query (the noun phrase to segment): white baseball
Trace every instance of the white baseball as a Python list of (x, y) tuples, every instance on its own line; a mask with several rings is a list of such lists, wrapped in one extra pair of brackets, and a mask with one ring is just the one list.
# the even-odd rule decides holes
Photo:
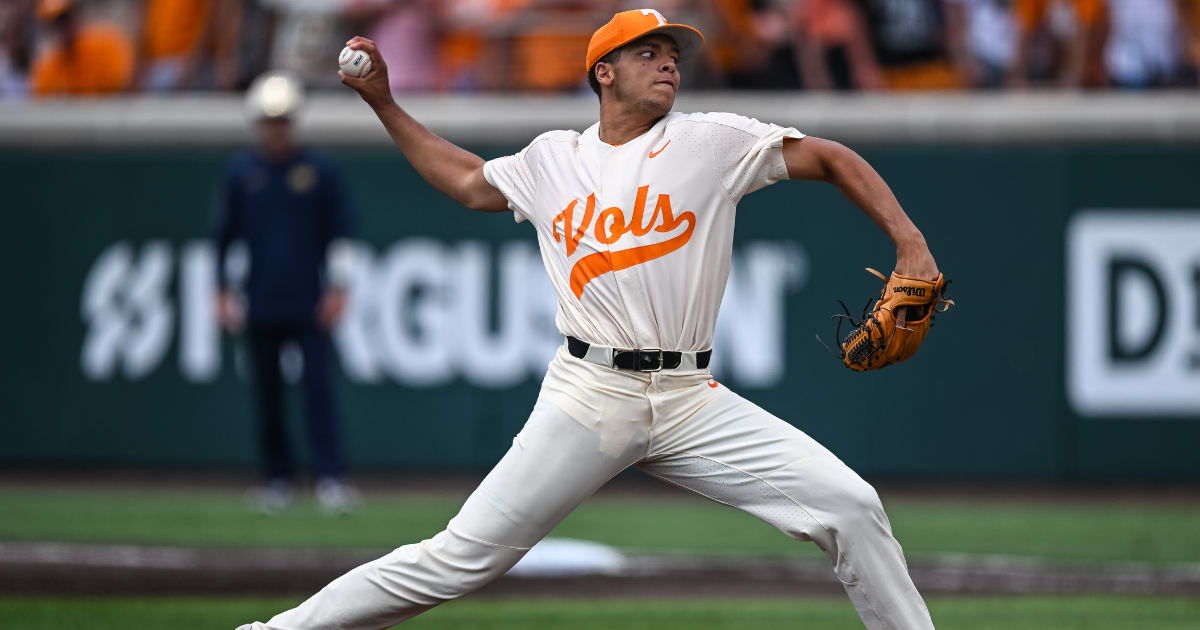
[(342, 51), (339, 56), (338, 62), (341, 70), (348, 76), (355, 77), (363, 77), (370, 73), (372, 68), (372, 63), (370, 57), (365, 51), (359, 50), (355, 50), (347, 46)]

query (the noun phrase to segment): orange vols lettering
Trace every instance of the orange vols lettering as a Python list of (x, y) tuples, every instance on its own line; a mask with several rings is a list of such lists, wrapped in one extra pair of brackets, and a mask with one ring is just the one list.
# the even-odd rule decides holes
[(690, 239), (696, 225), (695, 215), (691, 212), (684, 212), (676, 220), (670, 213), (670, 205), (667, 195), (660, 195), (659, 206), (665, 208), (664, 225), (659, 227), (657, 231), (663, 231), (669, 221), (674, 228), (686, 220), (688, 224), (686, 230), (681, 234), (661, 243), (636, 247), (613, 252), (604, 251), (593, 253), (582, 258), (573, 266), (570, 276), (570, 286), (576, 297), (581, 298), (585, 286), (593, 279), (608, 272), (621, 270), (659, 258), (683, 247)]
[(691, 217), (690, 221), (691, 225), (688, 229), (689, 234), (695, 223), (694, 213), (686, 212), (677, 219), (673, 216), (669, 196), (665, 194), (660, 194), (658, 200), (655, 210), (655, 216), (662, 210), (663, 223), (655, 230), (659, 232), (669, 232), (674, 230), (687, 217)]
[(663, 151), (670, 142), (668, 139), (668, 142), (661, 148), (657, 151), (651, 151), (649, 154), (649, 158), (654, 158)]
[(569, 232), (571, 224), (571, 218), (574, 207), (577, 205), (577, 200), (573, 200), (564, 211), (558, 214), (552, 221), (552, 234), (556, 242), (561, 242), (561, 238), (558, 233), (558, 228), (557, 224), (565, 220), (564, 229), (564, 235)]
[[(644, 236), (653, 228), (661, 213), (663, 217), (663, 223), (654, 231), (667, 232), (674, 230), (680, 224), (682, 217), (678, 220), (673, 217), (669, 196), (665, 194), (660, 194), (656, 205), (649, 223), (643, 224), (644, 211), (648, 194), (648, 186), (642, 186), (638, 190), (635, 202), (635, 206), (631, 220), (625, 231), (631, 231), (636, 237)], [(615, 242), (615, 238), (611, 241), (601, 241), (608, 243)]]
[[(684, 232), (663, 242), (615, 251), (600, 251), (585, 256), (576, 262), (570, 273), (570, 286), (577, 298), (581, 298), (585, 286), (593, 279), (608, 272), (622, 270), (666, 255), (686, 245), (696, 226), (696, 218), (693, 212), (685, 212), (675, 217), (668, 194), (660, 194), (649, 222), (643, 223), (649, 185), (638, 188), (632, 217), (628, 225), (621, 207), (609, 207), (600, 212), (595, 225), (594, 235), (601, 244), (609, 245), (619, 240), (628, 231), (641, 238), (652, 230), (659, 232), (672, 232), (686, 221), (687, 225)], [(591, 223), (596, 204), (595, 193), (588, 196), (582, 222), (572, 231), (574, 212), (579, 200), (573, 200), (552, 222), (552, 234), (556, 241), (563, 241), (558, 232), (558, 223), (562, 221), (567, 257), (572, 256)], [(661, 215), (662, 223), (655, 227)]]
[(591, 221), (595, 207), (595, 197), (594, 193), (588, 197), (583, 218), (579, 226), (572, 236), (571, 231), (573, 220), (573, 212), (578, 200), (573, 200), (562, 213), (556, 216), (552, 222), (552, 231), (556, 242), (561, 240), (557, 231), (557, 222), (564, 221), (563, 232), (566, 237), (566, 249), (568, 257), (573, 254)]
[(588, 197), (583, 218), (578, 228), (568, 244), (568, 256), (570, 256), (574, 251), (586, 230), (591, 222), (596, 204), (594, 192)]
[(658, 218), (658, 212), (657, 207), (651, 218), (650, 223), (643, 228), (643, 217), (649, 185), (638, 188), (633, 214), (628, 229), (637, 237), (643, 236), (649, 232)]
[[(624, 222), (624, 216), (622, 210), (618, 207), (610, 207), (601, 212), (595, 226), (595, 235), (598, 241), (604, 244), (611, 244), (617, 241), (625, 232), (628, 228)], [(606, 225), (610, 217), (615, 218), (610, 235), (606, 233)]]

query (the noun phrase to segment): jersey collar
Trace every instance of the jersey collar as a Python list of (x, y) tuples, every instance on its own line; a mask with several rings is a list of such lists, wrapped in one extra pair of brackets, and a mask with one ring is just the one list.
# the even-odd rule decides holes
[(600, 123), (596, 122), (582, 133), (579, 140), (580, 146), (589, 154), (598, 159), (612, 150), (626, 147), (637, 146), (648, 140), (656, 140), (662, 137), (668, 123), (678, 114), (671, 112), (655, 123), (651, 128), (641, 135), (621, 145), (613, 145), (603, 142), (599, 137), (599, 129)]
[(598, 163), (608, 152), (616, 147), (603, 142), (599, 138), (598, 132), (600, 123), (596, 122), (581, 134), (579, 140), (579, 145), (582, 151), (588, 156)]

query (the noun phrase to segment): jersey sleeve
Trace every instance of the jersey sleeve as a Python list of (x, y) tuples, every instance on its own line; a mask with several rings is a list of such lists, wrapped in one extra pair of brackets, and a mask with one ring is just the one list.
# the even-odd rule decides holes
[(520, 222), (533, 218), (534, 201), (536, 197), (536, 179), (534, 173), (527, 160), (528, 147), (517, 154), (490, 160), (484, 166), (484, 176), (489, 183), (503, 194), (508, 201), (509, 208), (513, 210), (515, 221)]
[(794, 128), (787, 128), (732, 114), (708, 114), (707, 119), (715, 164), (723, 188), (735, 204), (745, 195), (784, 179), (789, 179), (782, 152), (783, 138), (799, 139), (805, 136)]

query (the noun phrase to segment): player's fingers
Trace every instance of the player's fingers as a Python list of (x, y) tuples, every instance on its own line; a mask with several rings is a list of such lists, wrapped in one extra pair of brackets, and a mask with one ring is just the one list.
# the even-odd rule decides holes
[(347, 46), (356, 50), (365, 50), (369, 51), (378, 49), (374, 41), (364, 37), (356, 36), (347, 42)]
[(339, 70), (339, 73), (342, 77), (342, 83), (356, 89), (364, 88), (367, 81), (375, 76), (379, 70), (379, 68), (373, 65), (371, 69), (367, 74), (357, 77), (350, 76)]
[(373, 40), (360, 36), (356, 35), (350, 39), (347, 43), (348, 46), (351, 46), (359, 42), (373, 42)]
[(364, 38), (356, 37), (348, 45), (351, 49), (366, 52), (371, 58), (373, 63), (378, 63), (382, 58), (375, 43), (372, 41)]
[(386, 63), (383, 58), (382, 54), (376, 47), (371, 46), (370, 50), (365, 48), (362, 50), (367, 51), (372, 64), (371, 70), (362, 78), (372, 76), (378, 72), (386, 69)]

